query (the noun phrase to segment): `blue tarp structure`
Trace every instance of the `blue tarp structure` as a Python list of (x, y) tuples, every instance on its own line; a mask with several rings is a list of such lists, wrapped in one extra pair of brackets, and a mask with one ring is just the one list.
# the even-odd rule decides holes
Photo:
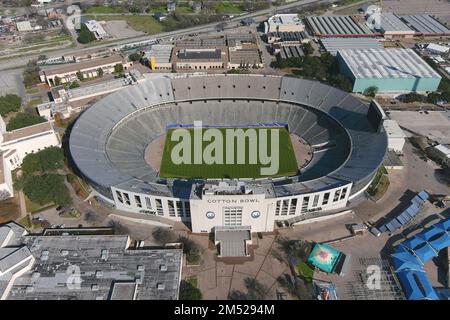
[(423, 264), (430, 259), (437, 256), (439, 251), (450, 246), (450, 236), (449, 232), (450, 226), (450, 218), (448, 218), (430, 227), (400, 244), (392, 255), (392, 261), (396, 274), (402, 285), (405, 295), (408, 300), (421, 300), (425, 299), (432, 300), (440, 299), (427, 277), (423, 268)]
[(411, 201), (410, 206), (406, 209), (399, 215), (386, 223), (377, 229), (382, 233), (388, 231), (393, 232), (398, 229), (407, 224), (420, 212), (420, 208), (423, 204), (429, 197), (428, 193), (426, 191), (422, 191), (414, 197)]

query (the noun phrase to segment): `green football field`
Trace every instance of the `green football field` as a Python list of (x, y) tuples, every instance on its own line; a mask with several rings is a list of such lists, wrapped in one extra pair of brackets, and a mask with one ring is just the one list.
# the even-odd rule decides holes
[[(172, 135), (176, 129), (168, 129), (167, 131), (160, 171), (160, 177), (165, 178), (170, 178), (191, 179), (196, 178), (200, 179), (213, 178), (261, 178), (287, 176), (295, 175), (298, 171), (298, 167), (288, 130), (283, 127), (256, 127), (252, 128), (242, 128), (244, 133), (248, 133), (247, 130), (256, 130), (258, 139), (258, 143), (250, 145), (248, 139), (245, 139), (245, 149), (239, 152), (245, 152), (245, 159), (244, 164), (237, 164), (238, 144), (236, 139), (234, 139), (234, 161), (230, 165), (226, 160), (226, 130), (231, 128), (216, 128), (221, 132), (223, 139), (223, 144), (221, 144), (223, 151), (223, 164), (206, 164), (202, 156), (202, 164), (194, 164), (194, 128), (183, 128), (190, 133), (190, 144), (186, 143), (184, 146), (191, 145), (191, 156), (189, 162), (177, 164), (172, 161), (172, 156), (178, 154), (185, 157), (185, 152), (180, 151), (180, 141), (172, 141)], [(278, 158), (278, 165), (275, 165), (276, 173), (268, 175), (261, 172), (261, 168), (266, 168), (272, 166), (269, 164), (262, 164), (259, 156), (259, 130), (278, 130), (279, 136), (279, 150), (274, 150), (279, 156), (272, 152), (271, 141), (271, 135), (268, 131), (267, 138), (267, 156), (270, 158), (273, 154), (272, 163), (277, 163), (275, 158)], [(249, 154), (257, 144), (256, 163), (250, 163)], [(207, 151), (211, 141), (202, 141), (202, 150)], [(202, 133), (204, 134), (208, 128), (203, 128)], [(216, 152), (209, 152), (214, 156), (216, 156)]]

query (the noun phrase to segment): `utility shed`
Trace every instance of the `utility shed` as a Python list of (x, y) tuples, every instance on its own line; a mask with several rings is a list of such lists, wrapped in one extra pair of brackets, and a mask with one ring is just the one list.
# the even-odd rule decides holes
[(365, 92), (369, 87), (376, 86), (379, 93), (392, 93), (425, 92), (436, 91), (441, 80), (441, 76), (416, 53), (411, 49), (347, 49), (343, 50), (339, 50), (337, 56), (341, 73), (349, 77), (353, 82), (353, 92)]

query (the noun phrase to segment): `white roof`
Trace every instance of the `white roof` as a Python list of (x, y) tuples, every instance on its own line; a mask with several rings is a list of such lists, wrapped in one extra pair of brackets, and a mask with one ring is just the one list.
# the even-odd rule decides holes
[(381, 30), (384, 32), (391, 32), (412, 33), (416, 33), (408, 27), (399, 17), (394, 14), (389, 12), (390, 13), (382, 13), (381, 16)]
[(417, 78), (440, 78), (442, 77), (411, 49), (347, 49), (338, 51), (340, 55), (348, 67), (356, 78)]
[(406, 138), (406, 135), (395, 120), (385, 120), (383, 123), (383, 125), (388, 136), (388, 139), (395, 138)]
[(439, 145), (435, 146), (435, 148), (436, 149), (443, 153), (446, 157), (450, 158), (450, 149), (447, 147), (443, 145)]
[(20, 32), (27, 31), (32, 31), (33, 29), (31, 25), (30, 21), (21, 21), (16, 23), (17, 30)]
[(149, 60), (152, 56), (154, 58), (156, 63), (170, 63), (172, 52), (174, 46), (172, 45), (152, 45), (151, 49), (146, 54), (146, 56)]
[(284, 25), (288, 24), (303, 25), (302, 21), (301, 20), (297, 14), (278, 14), (273, 16), (268, 19), (268, 23), (272, 25)]
[(431, 43), (427, 46), (428, 51), (429, 50), (430, 50), (442, 53), (447, 53), (450, 49), (449, 47), (440, 45), (439, 44)]

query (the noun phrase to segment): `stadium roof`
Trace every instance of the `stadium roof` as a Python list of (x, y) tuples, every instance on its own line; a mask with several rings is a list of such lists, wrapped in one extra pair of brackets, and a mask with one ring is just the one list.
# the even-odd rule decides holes
[(353, 74), (355, 78), (442, 78), (439, 74), (411, 49), (348, 49), (344, 50), (340, 50), (339, 54), (345, 62), (348, 67)]
[[(127, 87), (107, 96), (88, 109), (77, 119), (71, 132), (69, 145), (71, 154), (77, 167), (92, 186), (107, 197), (111, 197), (111, 186), (133, 191), (166, 195), (175, 192), (168, 181), (161, 181), (156, 171), (149, 167), (142, 155), (149, 141), (164, 133), (168, 123), (191, 123), (195, 120), (202, 120), (206, 123), (228, 125), (281, 121), (288, 122), (291, 129), (313, 144), (323, 145), (331, 142), (339, 147), (325, 149), (315, 155), (312, 162), (300, 175), (272, 180), (254, 181), (255, 184), (265, 183), (273, 184), (274, 191), (268, 193), (279, 195), (298, 194), (313, 190), (323, 190), (337, 185), (342, 186), (353, 182), (352, 192), (365, 185), (382, 162), (387, 148), (387, 140), (385, 132), (377, 132), (370, 123), (367, 114), (368, 106), (347, 93), (327, 85), (309, 80), (285, 77), (254, 75), (181, 75), (172, 78), (161, 76)], [(190, 185), (187, 192), (176, 188), (178, 194), (190, 194)], [(246, 103), (238, 103), (239, 98)], [(202, 102), (209, 99), (209, 103)]]
[(421, 33), (428, 34), (450, 34), (450, 30), (436, 19), (430, 15), (426, 14), (421, 15), (408, 15), (401, 17), (405, 20), (417, 31)]
[(380, 49), (384, 47), (381, 44), (377, 39), (373, 38), (322, 38), (321, 41), (326, 51), (330, 52), (332, 55), (336, 55), (338, 50), (351, 49)]

